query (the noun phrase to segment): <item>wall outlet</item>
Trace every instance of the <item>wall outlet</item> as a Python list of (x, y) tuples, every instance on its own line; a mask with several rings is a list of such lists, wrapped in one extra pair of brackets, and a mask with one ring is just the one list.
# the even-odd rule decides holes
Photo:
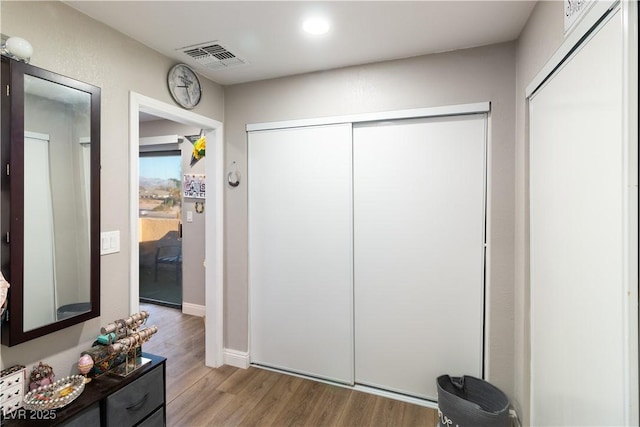
[(101, 232), (100, 252), (102, 256), (103, 255), (120, 252), (120, 230), (115, 230), (117, 231)]

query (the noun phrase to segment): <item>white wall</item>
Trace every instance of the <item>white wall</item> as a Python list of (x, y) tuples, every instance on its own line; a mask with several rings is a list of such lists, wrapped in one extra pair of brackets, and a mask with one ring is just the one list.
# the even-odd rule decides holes
[[(515, 43), (491, 46), (353, 67), (225, 87), (226, 166), (235, 160), (245, 177), (247, 151), (245, 125), (251, 123), (457, 104), (492, 101), (491, 136), (489, 149), (488, 240), (490, 246), (488, 288), (487, 298), (490, 308), (488, 315), (488, 354), (489, 379), (510, 395), (513, 389), (513, 285), (514, 203)], [(226, 189), (225, 200), (225, 270), (225, 347), (247, 352), (248, 339), (247, 218), (247, 188), (244, 180), (239, 187)]]
[(559, 1), (542, 1), (537, 3), (517, 43), (516, 60), (516, 122), (515, 161), (515, 262), (514, 289), (514, 390), (511, 400), (523, 422), (528, 425), (529, 415), (530, 366), (529, 291), (529, 208), (528, 179), (529, 171), (527, 114), (525, 90), (527, 86), (557, 49), (564, 39), (563, 3)]
[[(129, 239), (129, 182), (128, 99), (130, 90), (170, 104), (174, 104), (167, 89), (166, 76), (174, 61), (164, 56), (59, 2), (0, 2), (2, 34), (25, 37), (35, 47), (31, 64), (101, 87), (101, 96), (101, 231), (121, 230), (121, 252), (101, 257), (101, 317), (14, 347), (1, 347), (0, 367), (21, 363), (29, 367), (41, 360), (50, 363), (59, 377), (73, 372), (73, 366), (82, 351), (88, 348), (99, 332), (100, 326), (129, 314)], [(220, 86), (202, 77), (204, 98), (194, 112), (223, 122), (223, 90)]]

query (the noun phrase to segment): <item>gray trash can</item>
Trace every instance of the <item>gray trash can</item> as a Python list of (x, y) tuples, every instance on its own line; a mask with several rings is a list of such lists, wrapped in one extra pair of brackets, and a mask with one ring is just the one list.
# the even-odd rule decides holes
[(453, 377), (446, 375), (437, 377), (437, 384), (439, 415), (439, 426), (444, 427), (509, 427), (509, 401), (506, 395), (496, 387), (486, 381), (471, 376)]

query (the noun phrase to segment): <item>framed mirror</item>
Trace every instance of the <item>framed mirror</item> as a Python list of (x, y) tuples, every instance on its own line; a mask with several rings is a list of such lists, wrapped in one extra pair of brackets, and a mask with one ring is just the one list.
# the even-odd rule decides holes
[(2, 344), (12, 346), (99, 316), (100, 312), (100, 205), (100, 88), (27, 64), (2, 57), (3, 98), (2, 123), (2, 195), (0, 207), (2, 214), (2, 272), (10, 284), (7, 310), (2, 321)]

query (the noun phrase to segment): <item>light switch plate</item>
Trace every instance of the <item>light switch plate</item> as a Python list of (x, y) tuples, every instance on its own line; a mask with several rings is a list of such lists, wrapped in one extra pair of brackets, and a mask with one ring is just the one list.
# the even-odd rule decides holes
[(120, 252), (120, 230), (115, 230), (117, 231), (101, 232), (101, 255), (103, 255)]

